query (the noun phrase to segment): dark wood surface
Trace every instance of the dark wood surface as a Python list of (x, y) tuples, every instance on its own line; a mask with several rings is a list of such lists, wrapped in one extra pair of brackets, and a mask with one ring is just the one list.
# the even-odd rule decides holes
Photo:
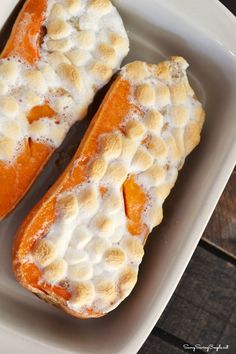
[(236, 209), (235, 205), (236, 197), (236, 171), (235, 169), (222, 195), (214, 212), (206, 230), (204, 231), (203, 239), (214, 245), (220, 249), (236, 258)]
[[(163, 354), (194, 353), (188, 349), (184, 350), (184, 344), (194, 345), (199, 344), (203, 346), (207, 346), (211, 344), (218, 345), (229, 345), (229, 349), (220, 351), (217, 353), (236, 354), (236, 263), (235, 242), (236, 238), (235, 227), (235, 212), (236, 200), (235, 196), (236, 176), (236, 171), (234, 171), (216, 208), (190, 263), (168, 305), (149, 337), (139, 352), (139, 354)], [(207, 352), (204, 349), (195, 352)], [(211, 350), (210, 353), (216, 353), (216, 350)]]
[[(219, 344), (223, 347), (229, 345), (228, 349), (211, 349), (208, 353), (236, 354), (236, 168), (231, 176), (210, 220), (199, 244), (177, 288), (164, 312), (138, 354), (169, 354), (194, 353), (193, 350), (187, 349), (187, 346), (194, 346), (199, 344), (202, 348), (195, 351), (195, 353), (207, 353), (206, 347), (213, 344), (216, 348)], [(226, 6), (236, 15), (236, 0), (222, 0), (221, 2)]]

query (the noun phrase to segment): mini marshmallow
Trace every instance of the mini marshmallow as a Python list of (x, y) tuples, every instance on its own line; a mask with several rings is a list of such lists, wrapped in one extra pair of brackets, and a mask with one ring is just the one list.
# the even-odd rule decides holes
[(137, 273), (134, 269), (130, 267), (126, 267), (121, 274), (119, 280), (119, 286), (121, 293), (122, 298), (123, 298), (129, 294), (135, 285), (137, 281)]
[(184, 139), (185, 153), (188, 154), (190, 153), (195, 146), (199, 143), (200, 139), (200, 133), (201, 129), (199, 126), (199, 124), (194, 123), (196, 122), (192, 122), (187, 125), (187, 126), (184, 133)]
[(105, 43), (101, 43), (98, 48), (99, 55), (101, 60), (109, 66), (113, 68), (114, 66), (115, 68), (116, 60), (116, 53), (115, 49), (111, 46)]
[(168, 152), (168, 149), (165, 142), (161, 137), (155, 136), (151, 136), (149, 139), (147, 146), (149, 152), (156, 158), (160, 160), (164, 160), (167, 156)]
[(170, 104), (170, 92), (168, 86), (160, 82), (159, 81), (156, 87), (156, 97), (157, 103), (160, 109), (161, 108), (162, 108), (169, 104)]
[[(134, 155), (137, 150), (137, 143), (133, 139), (123, 136), (122, 139), (122, 152), (120, 158), (128, 162), (132, 159)], [(131, 134), (132, 136), (132, 133)]]
[(45, 136), (47, 133), (48, 128), (47, 127), (43, 121), (39, 120), (37, 121), (35, 121), (30, 124), (30, 132), (32, 136), (36, 136), (38, 135)]
[(81, 210), (83, 210), (88, 216), (88, 214), (92, 214), (97, 210), (99, 206), (98, 197), (98, 193), (95, 187), (93, 186), (86, 188), (79, 193), (78, 198), (78, 202)]
[(34, 247), (33, 256), (34, 260), (41, 266), (45, 267), (47, 266), (54, 261), (57, 255), (57, 251), (55, 245), (49, 240), (45, 239), (41, 239), (36, 245), (35, 249)]
[(151, 230), (156, 226), (160, 224), (163, 218), (163, 211), (162, 207), (155, 207), (150, 211), (149, 218), (150, 230)]
[(20, 138), (21, 132), (21, 127), (18, 121), (9, 121), (5, 123), (4, 130), (4, 135), (5, 135), (9, 138), (14, 140), (18, 140)]
[(108, 67), (101, 62), (97, 61), (96, 63), (96, 61), (91, 65), (90, 70), (91, 72), (97, 80), (107, 81), (110, 78), (112, 74), (112, 69)]
[(75, 194), (69, 194), (57, 200), (57, 207), (59, 215), (60, 218), (66, 221), (67, 220), (71, 220), (71, 219), (76, 217), (78, 213), (78, 202), (77, 198)]
[(147, 78), (150, 75), (148, 71), (146, 63), (138, 61), (136, 61), (126, 65), (125, 70), (125, 77), (126, 77), (132, 82), (136, 82), (134, 83), (141, 82)]
[(101, 139), (101, 143), (100, 141), (101, 147), (101, 151), (104, 157), (108, 159), (113, 159), (118, 158), (121, 153), (122, 149), (122, 138), (120, 134), (112, 133), (104, 135)]
[(24, 77), (26, 81), (26, 85), (33, 90), (40, 93), (44, 94), (47, 90), (47, 85), (45, 80), (43, 76), (39, 70), (30, 70), (26, 72), (25, 73)]
[(69, 14), (68, 13), (63, 5), (59, 3), (55, 3), (52, 8), (49, 16), (49, 20), (51, 19), (55, 19), (55, 18), (63, 20), (67, 20), (69, 18)]
[(125, 262), (126, 258), (124, 251), (122, 249), (113, 247), (105, 252), (104, 259), (106, 264), (108, 268), (115, 269), (121, 268)]
[(163, 203), (165, 199), (166, 199), (169, 194), (171, 190), (171, 185), (169, 184), (163, 184), (159, 186), (151, 188), (150, 193), (152, 197), (159, 201), (159, 203)]
[(95, 293), (94, 288), (94, 284), (93, 286), (92, 282), (79, 282), (75, 284), (70, 302), (72, 305), (81, 307), (82, 306), (91, 304), (94, 298)]
[(101, 179), (104, 175), (107, 169), (107, 163), (105, 159), (101, 158), (97, 158), (90, 164), (89, 171), (89, 178), (90, 178), (97, 181)]
[(186, 88), (185, 83), (181, 82), (180, 83), (171, 85), (170, 88), (171, 99), (174, 106), (175, 105), (179, 105), (185, 102), (186, 102), (187, 96)]
[(61, 19), (56, 19), (51, 21), (50, 21), (47, 27), (47, 32), (49, 37), (54, 40), (59, 40), (69, 36), (71, 33), (72, 29), (70, 25), (65, 21)]
[(7, 137), (0, 137), (0, 153), (2, 156), (0, 157), (2, 157), (9, 161), (10, 160), (13, 158), (15, 151), (16, 146), (16, 142), (12, 139)]
[(123, 183), (126, 179), (128, 174), (128, 169), (122, 162), (116, 161), (110, 163), (107, 169), (107, 171), (104, 177), (105, 179), (106, 180), (117, 185), (122, 185)]
[(83, 86), (82, 78), (80, 70), (73, 65), (64, 63), (63, 63), (58, 67), (57, 71), (58, 75), (66, 82), (74, 88), (79, 91), (81, 91)]
[(99, 16), (103, 16), (108, 14), (112, 9), (112, 5), (110, 1), (108, 0), (91, 0), (90, 3), (89, 10), (90, 10), (95, 14)]
[(125, 38), (116, 33), (112, 32), (110, 36), (110, 40), (112, 47), (116, 49), (118, 52), (120, 51), (126, 55), (128, 54), (129, 48), (129, 43), (127, 39), (128, 38)]
[(115, 227), (115, 223), (113, 219), (107, 216), (99, 215), (97, 215), (92, 221), (91, 226), (94, 230), (94, 232), (98, 234), (101, 237), (108, 238), (113, 234)]
[(0, 63), (0, 78), (5, 81), (9, 84), (11, 85), (15, 83), (18, 77), (19, 73), (19, 71), (17, 63), (12, 61), (6, 61)]
[(14, 117), (18, 114), (19, 110), (19, 106), (16, 100), (13, 98), (5, 96), (6, 97), (0, 97), (0, 113), (1, 113), (7, 117), (9, 118), (13, 118)]
[(132, 236), (126, 241), (126, 245), (128, 253), (129, 258), (134, 262), (139, 264), (141, 261), (144, 254), (144, 251), (142, 243), (137, 239), (133, 236), (132, 238)]
[(126, 125), (125, 128), (125, 134), (126, 134), (128, 138), (137, 140), (142, 138), (145, 132), (145, 127), (141, 122), (133, 120), (129, 120)]
[(45, 268), (43, 271), (43, 278), (46, 282), (51, 283), (56, 283), (63, 279), (65, 277), (67, 270), (67, 264), (65, 260), (63, 259), (60, 259), (56, 260)]
[(166, 138), (165, 136), (165, 142), (168, 147), (168, 156), (174, 161), (178, 161), (182, 158), (180, 150), (177, 145), (175, 138), (174, 139), (173, 135), (169, 134)]
[(145, 84), (141, 84), (143, 85), (139, 85), (136, 90), (136, 96), (137, 102), (141, 105), (145, 107), (149, 107), (153, 105), (155, 102), (155, 98), (156, 98), (154, 89), (151, 85)]
[(143, 120), (145, 125), (148, 130), (156, 134), (160, 133), (161, 129), (163, 125), (163, 121), (164, 119), (163, 115), (159, 112), (154, 110), (149, 110), (151, 111), (148, 111)]
[(172, 124), (177, 127), (180, 127), (185, 126), (189, 118), (189, 109), (184, 106), (180, 105), (178, 106), (174, 106), (170, 107), (169, 112), (170, 119)]
[(131, 163), (131, 168), (137, 172), (145, 171), (153, 165), (153, 158), (151, 154), (149, 153), (145, 147), (140, 146), (134, 156)]
[(178, 147), (179, 152), (181, 157), (183, 157), (185, 156), (185, 152), (184, 135), (184, 129), (181, 127), (176, 127), (172, 129), (172, 133), (173, 137), (175, 140)]
[(151, 186), (157, 186), (161, 184), (164, 181), (165, 177), (165, 171), (163, 167), (158, 165), (154, 165), (146, 171), (140, 174), (139, 177), (140, 181), (143, 181), (144, 184), (148, 184), (147, 183)]
[(116, 286), (115, 286), (114, 282), (107, 280), (101, 280), (95, 285), (95, 289), (98, 295), (98, 297), (106, 301), (114, 301), (117, 296)]
[(48, 55), (48, 60), (50, 64), (53, 68), (57, 68), (62, 64), (70, 64), (70, 62), (68, 58), (63, 54), (58, 51), (54, 51), (54, 52)]
[(67, 11), (73, 16), (77, 16), (79, 14), (82, 7), (82, 3), (81, 0), (64, 0), (64, 5)]

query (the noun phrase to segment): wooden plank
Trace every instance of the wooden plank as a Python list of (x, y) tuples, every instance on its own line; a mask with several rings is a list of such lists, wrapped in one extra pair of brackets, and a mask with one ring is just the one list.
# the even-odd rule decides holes
[(161, 339), (156, 336), (151, 334), (148, 338), (147, 340), (138, 353), (139, 354), (182, 354), (186, 352), (183, 350), (181, 350), (175, 346)]
[(212, 216), (203, 235), (203, 239), (209, 242), (224, 251), (236, 258), (236, 194), (236, 168), (231, 176), (229, 181)]
[(198, 247), (172, 299), (167, 308), (158, 322), (158, 326), (170, 332), (176, 336), (189, 343), (194, 344), (199, 343), (205, 345), (212, 344), (230, 344), (221, 342), (224, 339), (231, 338), (231, 347), (227, 354), (236, 354), (236, 326), (235, 321), (231, 320), (232, 313), (235, 311), (236, 303), (236, 267), (229, 263), (203, 249)]
[[(160, 319), (157, 323), (157, 327), (162, 329), (181, 339), (183, 343), (198, 344), (206, 345), (213, 344), (230, 345), (230, 349), (224, 352), (227, 354), (236, 354), (236, 348), (236, 268), (232, 263), (228, 262), (200, 247), (198, 247), (182, 279), (166, 309)], [(143, 350), (142, 354), (146, 354)], [(168, 343), (168, 336), (166, 340)], [(171, 354), (176, 352), (174, 350)]]

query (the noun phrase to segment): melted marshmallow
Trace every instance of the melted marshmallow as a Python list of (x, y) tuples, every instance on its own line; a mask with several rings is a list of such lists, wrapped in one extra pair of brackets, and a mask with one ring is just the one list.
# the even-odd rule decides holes
[[(117, 11), (110, 1), (72, 0), (48, 0), (48, 6), (44, 25), (47, 30), (40, 52), (40, 59), (34, 69), (30, 66), (13, 57), (0, 60), (0, 159), (11, 164), (20, 153), (23, 140), (30, 137), (35, 141), (39, 141), (56, 148), (61, 144), (70, 127), (78, 120), (83, 118), (97, 91), (108, 82), (112, 75), (120, 66), (121, 62), (128, 52), (129, 46), (128, 38), (121, 19)], [(27, 117), (32, 108), (43, 104), (48, 101), (50, 107), (55, 113), (54, 117), (43, 116), (35, 122), (28, 122)]]
[[(189, 85), (186, 74), (187, 63), (181, 58), (175, 57), (156, 66), (137, 62), (128, 65), (122, 69), (121, 75), (123, 80), (128, 80), (131, 86), (130, 100), (139, 110), (131, 110), (117, 130), (99, 137), (100, 152), (88, 162), (88, 180), (76, 187), (59, 195), (57, 202), (57, 219), (45, 237), (37, 243), (32, 259), (43, 271), (42, 281), (57, 284), (59, 279), (69, 281), (72, 298), (67, 302), (70, 308), (80, 313), (85, 313), (88, 307), (101, 313), (107, 313), (117, 306), (131, 291), (137, 280), (138, 269), (144, 253), (143, 246), (147, 234), (131, 235), (127, 228), (128, 222), (125, 210), (125, 202), (122, 191), (122, 184), (129, 174), (135, 175), (136, 182), (142, 187), (148, 197), (142, 217), (149, 230), (160, 223), (162, 219), (162, 204), (173, 186), (185, 158), (198, 141), (204, 118), (204, 112)], [(105, 186), (105, 193), (100, 194), (100, 188)], [(47, 242), (46, 251), (43, 251)]]

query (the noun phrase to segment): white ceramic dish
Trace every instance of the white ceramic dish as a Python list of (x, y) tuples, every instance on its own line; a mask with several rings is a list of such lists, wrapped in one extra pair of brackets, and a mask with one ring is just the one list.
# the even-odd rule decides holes
[[(188, 160), (180, 176), (174, 191), (165, 205), (164, 211), (165, 217), (161, 226), (152, 233), (146, 246), (146, 254), (141, 269), (138, 283), (132, 295), (115, 311), (102, 319), (83, 321), (71, 318), (54, 308), (42, 302), (19, 286), (15, 281), (11, 271), (10, 258), (12, 239), (16, 229), (23, 217), (45, 191), (55, 177), (55, 156), (33, 188), (14, 213), (0, 224), (0, 333), (1, 351), (5, 354), (53, 353), (102, 354), (133, 354), (137, 352), (155, 324), (164, 309), (175, 289), (187, 265), (234, 166), (236, 147), (235, 141), (236, 83), (236, 45), (234, 35), (236, 31), (236, 19), (220, 3), (214, 0), (209, 1), (201, 0), (145, 0), (128, 1), (124, 0), (115, 1), (122, 14), (131, 39), (131, 52), (126, 61), (138, 58), (154, 63), (170, 55), (183, 55), (191, 64), (190, 69), (193, 85), (206, 106), (207, 116), (201, 144)], [(2, 26), (18, 0), (1, 0), (0, 26)], [(78, 139), (78, 131), (85, 128), (86, 122), (72, 131), (70, 137)]]

